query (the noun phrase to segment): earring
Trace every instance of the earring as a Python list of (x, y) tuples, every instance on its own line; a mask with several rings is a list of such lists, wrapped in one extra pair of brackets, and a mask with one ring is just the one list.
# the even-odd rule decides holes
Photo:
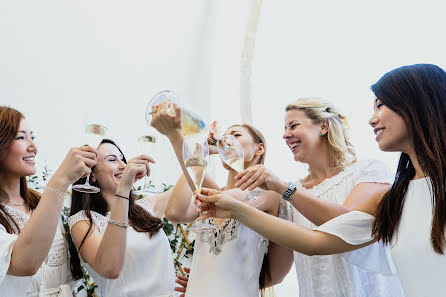
[(322, 137), (326, 134), (322, 132), (321, 134), (321, 138)]

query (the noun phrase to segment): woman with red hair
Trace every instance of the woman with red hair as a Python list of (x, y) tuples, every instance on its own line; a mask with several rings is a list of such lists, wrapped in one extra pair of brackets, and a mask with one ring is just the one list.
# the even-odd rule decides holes
[(38, 150), (34, 140), (33, 133), (23, 114), (12, 108), (0, 105), (0, 256), (0, 291), (2, 296), (72, 296), (71, 289), (66, 283), (71, 279), (68, 266), (66, 244), (61, 229), (61, 211), (68, 186), (81, 177), (89, 174), (92, 166), (96, 164), (97, 150), (87, 146), (79, 148), (72, 148), (45, 188), (43, 194), (27, 188), (26, 177), (36, 173), (35, 158)]

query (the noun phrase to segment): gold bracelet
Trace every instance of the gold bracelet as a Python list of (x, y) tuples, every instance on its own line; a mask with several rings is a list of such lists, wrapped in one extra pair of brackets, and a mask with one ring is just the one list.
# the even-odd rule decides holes
[(47, 185), (45, 188), (46, 189), (47, 189), (57, 194), (63, 195), (65, 197), (69, 197), (69, 195), (65, 192), (60, 191), (60, 190), (55, 189)]
[(108, 222), (109, 223), (116, 225), (120, 227), (127, 228), (129, 227), (129, 224), (127, 223), (118, 222), (118, 221), (111, 219), (109, 219)]

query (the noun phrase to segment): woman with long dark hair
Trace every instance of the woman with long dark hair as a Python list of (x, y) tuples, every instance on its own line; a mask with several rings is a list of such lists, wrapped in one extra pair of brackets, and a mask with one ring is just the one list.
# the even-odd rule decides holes
[[(162, 220), (154, 215), (154, 207), (147, 198), (137, 199), (132, 193), (132, 187), (136, 181), (149, 173), (149, 163), (155, 161), (148, 156), (142, 155), (127, 161), (121, 150), (113, 141), (104, 139), (98, 148), (98, 161), (91, 174), (91, 184), (100, 188), (100, 193), (90, 194), (73, 191), (70, 215), (68, 221), (72, 238), (70, 245), (71, 269), (74, 279), (82, 278), (81, 262), (96, 282), (103, 295), (108, 297), (173, 296), (174, 279), (175, 275), (169, 242), (162, 228)], [(159, 195), (158, 200), (165, 200), (170, 196), (170, 191)], [(79, 179), (76, 184), (83, 184), (86, 179)]]
[[(341, 253), (364, 247), (378, 240), (391, 245), (391, 252), (405, 292), (408, 297), (428, 296), (432, 297), (443, 296), (446, 291), (446, 259), (445, 255), (446, 189), (445, 185), (446, 169), (446, 72), (437, 66), (428, 64), (418, 64), (398, 68), (385, 74), (372, 88), (376, 96), (374, 113), (370, 121), (376, 135), (376, 140), (381, 150), (402, 152), (394, 182), (389, 190), (385, 190), (372, 196), (354, 211), (338, 216), (313, 230), (267, 215), (241, 203), (229, 195), (212, 190), (203, 189), (202, 193), (208, 196), (199, 196), (200, 201), (210, 204), (202, 205), (202, 210), (209, 210), (208, 216), (233, 217), (270, 239), (293, 250), (310, 255)], [(384, 265), (384, 262), (369, 262), (366, 256), (367, 248), (343, 255), (348, 259), (366, 268), (390, 273), (395, 270), (393, 266)], [(271, 176), (266, 172), (256, 179), (266, 183), (270, 182)]]
[(96, 149), (87, 146), (79, 148), (72, 148), (41, 194), (27, 187), (27, 176), (36, 174), (35, 159), (38, 151), (31, 128), (22, 113), (10, 107), (0, 106), (0, 260), (0, 291), (2, 296), (71, 296), (71, 288), (67, 283), (72, 280), (68, 269), (67, 248), (62, 232), (61, 213), (66, 192), (69, 185), (81, 177), (90, 173), (90, 168), (96, 164)]

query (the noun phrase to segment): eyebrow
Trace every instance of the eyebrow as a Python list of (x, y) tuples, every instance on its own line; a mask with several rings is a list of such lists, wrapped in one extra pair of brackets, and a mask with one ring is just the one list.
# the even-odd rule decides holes
[(223, 134), (226, 135), (236, 133), (243, 133), (239, 130), (233, 130), (228, 133)]

